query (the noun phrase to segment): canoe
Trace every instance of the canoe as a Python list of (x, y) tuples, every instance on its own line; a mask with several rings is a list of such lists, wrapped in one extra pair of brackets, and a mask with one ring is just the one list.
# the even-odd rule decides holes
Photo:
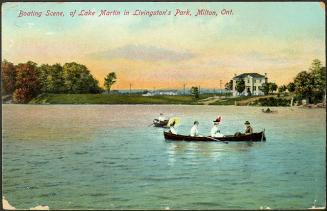
[(154, 119), (153, 122), (154, 127), (159, 127), (168, 128), (167, 124), (169, 120), (159, 121), (158, 119)]
[(278, 111), (270, 110), (271, 111), (262, 110), (263, 113), (276, 113)]
[(255, 142), (266, 141), (265, 132), (263, 131), (257, 133), (236, 135), (227, 135), (223, 137), (215, 137), (215, 138), (208, 136), (209, 137), (202, 136), (194, 137), (186, 135), (173, 134), (169, 132), (164, 131), (164, 136), (166, 140), (181, 141), (200, 141), (205, 142), (220, 141), (224, 141), (230, 142), (228, 141), (237, 142), (244, 142), (251, 141)]

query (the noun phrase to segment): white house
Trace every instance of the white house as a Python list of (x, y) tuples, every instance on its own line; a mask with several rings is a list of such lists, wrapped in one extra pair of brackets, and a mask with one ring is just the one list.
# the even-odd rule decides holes
[[(248, 95), (249, 91), (251, 94), (252, 95), (264, 95), (264, 94), (260, 89), (263, 83), (267, 83), (268, 81), (267, 74), (263, 75), (256, 73), (245, 73), (238, 75), (235, 74), (234, 78), (233, 76), (233, 96), (242, 95)], [(242, 79), (243, 79), (245, 83), (245, 90), (240, 94), (237, 92), (235, 88), (237, 81), (241, 80)]]

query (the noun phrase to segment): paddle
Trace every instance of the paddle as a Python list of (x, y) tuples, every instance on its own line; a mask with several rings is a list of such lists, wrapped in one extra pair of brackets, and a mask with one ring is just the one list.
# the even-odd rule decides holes
[(151, 126), (155, 123), (150, 123), (152, 124), (148, 125), (149, 128)]
[(261, 138), (261, 140), (262, 142), (265, 135), (265, 129), (264, 127), (263, 132)]
[[(229, 143), (225, 141), (221, 141), (221, 140), (213, 138), (208, 136), (204, 136), (205, 137), (213, 140), (218, 142), (221, 142), (227, 144)], [(203, 135), (202, 135), (203, 136)]]

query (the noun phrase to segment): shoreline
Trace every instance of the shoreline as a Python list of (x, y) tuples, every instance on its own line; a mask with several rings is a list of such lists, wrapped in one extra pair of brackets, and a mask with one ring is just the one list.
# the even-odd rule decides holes
[(270, 108), (273, 110), (278, 108), (301, 109), (322, 109), (326, 110), (326, 107), (319, 107), (315, 105), (311, 107), (306, 105), (292, 106), (271, 106), (251, 105), (214, 105), (194, 104), (139, 104), (134, 104), (130, 103), (122, 104), (116, 103), (118, 104), (105, 104), (85, 103), (80, 104), (74, 103), (47, 103), (49, 104), (43, 103), (30, 103), (26, 104), (10, 103), (2, 103), (2, 105), (7, 105), (28, 106), (58, 106), (56, 105), (65, 106), (116, 106), (202, 106), (207, 107), (205, 106), (214, 107), (221, 107), (219, 106), (226, 107), (234, 107), (232, 108), (243, 107), (256, 108), (260, 109), (265, 108)]
[[(270, 107), (274, 108), (281, 107), (315, 108), (327, 108), (325, 103), (308, 104), (304, 105), (296, 105), (290, 106), (292, 96), (282, 96), (280, 97), (275, 95), (257, 96), (239, 96), (235, 97), (231, 96), (220, 95), (202, 94), (199, 98), (195, 98), (191, 95), (161, 95), (153, 96), (131, 95), (103, 94), (41, 94), (28, 102), (27, 105), (195, 105), (224, 106), (232, 106), (230, 105), (238, 106), (265, 107)], [(7, 95), (2, 97), (2, 104), (19, 104), (13, 102), (12, 97)]]

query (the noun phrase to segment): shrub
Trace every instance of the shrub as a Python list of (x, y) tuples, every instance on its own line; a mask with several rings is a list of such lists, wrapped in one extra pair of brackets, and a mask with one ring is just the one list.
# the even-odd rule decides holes
[(257, 100), (256, 100), (254, 104), (264, 106), (289, 106), (291, 101), (287, 99), (279, 98), (270, 97), (268, 98), (261, 98)]

